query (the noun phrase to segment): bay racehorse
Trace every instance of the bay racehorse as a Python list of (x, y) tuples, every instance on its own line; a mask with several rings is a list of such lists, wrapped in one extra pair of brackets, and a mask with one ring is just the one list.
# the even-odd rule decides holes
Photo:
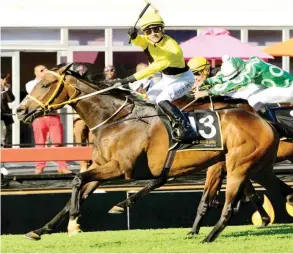
[[(79, 226), (77, 222), (80, 215), (80, 206), (83, 200), (96, 189), (102, 181), (123, 176), (127, 180), (132, 179), (133, 173), (137, 159), (142, 155), (147, 156), (148, 166), (154, 179), (148, 192), (165, 183), (157, 181), (162, 172), (162, 166), (168, 153), (169, 144), (167, 131), (161, 121), (154, 106), (137, 99), (128, 92), (117, 88), (118, 86), (109, 87), (101, 82), (94, 84), (85, 81), (77, 74), (69, 71), (70, 65), (48, 71), (31, 93), (25, 98), (17, 109), (18, 118), (23, 121), (29, 123), (39, 116), (65, 105), (71, 105), (91, 129), (93, 129), (96, 136), (93, 152), (93, 163), (88, 171), (76, 175), (73, 181), (73, 187), (71, 199), (58, 215), (43, 227), (29, 233), (27, 237), (39, 239), (42, 234), (51, 233), (65, 216), (69, 213), (70, 218), (68, 226), (69, 235), (79, 233)], [(277, 191), (293, 205), (293, 190), (274, 175), (273, 170), (279, 143), (279, 137), (275, 130), (263, 119), (245, 110), (234, 109), (219, 110), (224, 149), (219, 151), (186, 151), (177, 153), (168, 177), (175, 177), (204, 169), (221, 161), (226, 161), (227, 179), (226, 198), (221, 217), (210, 234), (205, 238), (204, 242), (212, 242), (228, 224), (232, 216), (234, 207), (238, 201), (243, 188), (248, 179), (252, 179), (269, 190)], [(131, 197), (137, 198), (136, 194)]]
[[(198, 234), (204, 217), (210, 208), (219, 206), (217, 199), (216, 201), (217, 194), (221, 187), (222, 181), (225, 176), (226, 169), (225, 168), (225, 162), (218, 162), (218, 163), (208, 168), (203, 194), (197, 210), (196, 217), (190, 234)], [(220, 110), (237, 107), (255, 113), (252, 107), (248, 104), (246, 100), (240, 99), (232, 99), (229, 97), (214, 97), (208, 105), (209, 98), (203, 98), (199, 99), (188, 107), (185, 107), (185, 111), (192, 110), (195, 104), (197, 108), (204, 109), (211, 107), (216, 110)], [(269, 212), (269, 216), (262, 207), (262, 200), (255, 192), (251, 185), (249, 183), (244, 190), (246, 195), (251, 201), (260, 214), (262, 222), (262, 226), (265, 226), (269, 224), (271, 219), (274, 215), (273, 207), (267, 199), (267, 205)], [(277, 155), (276, 163), (288, 160), (288, 161), (293, 162), (293, 141), (290, 139), (282, 139), (280, 142)], [(181, 104), (176, 106), (184, 107), (186, 103), (182, 100), (177, 102)], [(292, 207), (288, 205), (287, 206), (288, 213), (292, 216)], [(193, 99), (186, 97), (187, 102)]]

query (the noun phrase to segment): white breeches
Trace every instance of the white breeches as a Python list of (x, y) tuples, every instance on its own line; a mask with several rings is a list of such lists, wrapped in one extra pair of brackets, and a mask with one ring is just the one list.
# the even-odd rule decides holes
[(3, 120), (2, 119), (0, 123), (1, 129), (1, 145), (5, 145), (6, 134), (7, 130), (6, 131), (6, 126)]
[(285, 88), (279, 87), (273, 87), (265, 88), (261, 86), (255, 84), (251, 84), (246, 87), (235, 92), (230, 94), (225, 95), (234, 98), (240, 98), (245, 99), (248, 101), (249, 105), (253, 107), (255, 110), (259, 110), (261, 108), (259, 108), (261, 104), (276, 103), (289, 103), (293, 102), (293, 84), (289, 87)]
[(148, 99), (149, 97), (150, 102), (158, 104), (158, 103), (162, 101), (167, 100), (171, 102), (185, 95), (192, 88), (195, 81), (193, 74), (189, 69), (188, 71), (177, 75), (163, 75), (162, 79), (152, 87), (151, 88), (147, 93)]

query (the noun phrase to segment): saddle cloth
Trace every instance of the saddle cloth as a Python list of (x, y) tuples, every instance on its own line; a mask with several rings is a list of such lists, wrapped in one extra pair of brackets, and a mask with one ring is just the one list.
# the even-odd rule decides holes
[(167, 117), (163, 116), (161, 118), (167, 130), (169, 137), (169, 149), (176, 148), (177, 152), (189, 150), (223, 150), (223, 145), (219, 114), (217, 112), (209, 109), (204, 109), (202, 110), (197, 110), (191, 111), (187, 113), (184, 112), (186, 118), (189, 120), (190, 124), (196, 133), (197, 132), (200, 136), (198, 139), (192, 140), (189, 144), (179, 143), (173, 140), (171, 135), (172, 127)]
[(284, 124), (290, 128), (293, 129), (293, 106), (290, 106), (286, 107), (270, 107), (271, 111), (272, 109), (277, 119), (277, 121)]

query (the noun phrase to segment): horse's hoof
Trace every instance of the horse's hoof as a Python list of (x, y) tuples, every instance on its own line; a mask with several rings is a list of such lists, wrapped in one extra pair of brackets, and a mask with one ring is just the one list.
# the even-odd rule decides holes
[(291, 205), (287, 202), (286, 205), (286, 209), (289, 215), (293, 217), (293, 206)]
[(286, 198), (288, 206), (289, 205), (293, 206), (293, 194), (288, 195)]
[(198, 235), (200, 233), (197, 231), (190, 231), (190, 233), (189, 231), (187, 235)]
[(211, 242), (206, 238), (200, 242), (202, 244)]
[(108, 213), (113, 214), (121, 214), (125, 212), (125, 209), (121, 207), (117, 206), (114, 206), (111, 210), (110, 209)]
[(258, 211), (257, 211), (253, 214), (251, 219), (253, 224), (258, 227), (260, 227), (266, 224), (265, 226), (270, 225), (268, 224), (273, 224), (274, 220), (275, 220), (275, 216), (274, 209), (270, 201), (267, 197), (268, 196), (264, 195), (264, 200), (263, 207), (264, 209), (267, 213), (270, 218), (270, 220), (267, 224), (267, 221), (263, 222), (261, 217)]
[(68, 236), (71, 237), (72, 237), (76, 235), (81, 232), (83, 232), (81, 230), (77, 229), (75, 230), (68, 231)]
[(34, 232), (32, 231), (28, 233), (25, 235), (25, 237), (26, 239), (38, 241), (39, 240), (41, 240), (41, 236), (40, 236)]
[(76, 235), (82, 232), (81, 228), (80, 230), (80, 226), (78, 223), (77, 226), (73, 228), (68, 229), (68, 236), (71, 237)]
[(80, 231), (81, 233), (80, 226), (77, 222), (78, 218), (78, 217), (74, 219), (70, 219), (69, 222), (68, 226), (67, 228), (69, 237), (70, 237), (77, 235)]

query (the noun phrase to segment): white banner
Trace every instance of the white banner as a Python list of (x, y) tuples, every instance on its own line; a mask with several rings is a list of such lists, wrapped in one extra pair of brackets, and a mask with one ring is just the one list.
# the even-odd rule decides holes
[[(42, 2), (33, 0), (0, 0), (1, 11), (0, 22), (0, 27), (104, 27), (128, 27), (134, 24), (139, 14), (145, 5), (145, 1), (141, 0), (65, 0), (51, 0)], [(159, 10), (167, 26), (189, 26), (204, 27), (217, 26), (221, 27), (242, 26), (246, 27), (265, 26), (284, 27), (293, 26), (293, 18), (292, 14), (293, 6), (293, 1), (289, 0), (212, 0), (205, 1), (198, 0), (150, 0)]]

